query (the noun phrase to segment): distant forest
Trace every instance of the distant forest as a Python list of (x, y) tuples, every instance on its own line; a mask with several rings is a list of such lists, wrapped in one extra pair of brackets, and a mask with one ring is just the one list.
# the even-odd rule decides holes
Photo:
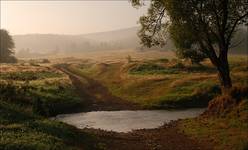
[[(139, 43), (139, 39), (137, 36), (138, 27), (131, 28), (113, 31), (96, 33), (80, 35), (67, 35), (45, 34), (38, 34), (18, 35), (14, 35), (13, 37), (16, 47), (16, 56), (21, 58), (30, 57), (45, 57), (49, 55), (62, 54), (74, 54), (89, 51), (119, 50), (122, 49), (130, 49), (145, 50), (148, 48), (142, 48)], [(233, 42), (235, 47), (231, 49), (231, 53), (238, 54), (247, 54), (248, 49), (248, 45), (247, 28), (243, 27), (236, 33)], [(162, 48), (156, 47), (151, 49), (164, 50), (174, 50), (175, 48), (171, 40), (169, 38), (167, 44)]]

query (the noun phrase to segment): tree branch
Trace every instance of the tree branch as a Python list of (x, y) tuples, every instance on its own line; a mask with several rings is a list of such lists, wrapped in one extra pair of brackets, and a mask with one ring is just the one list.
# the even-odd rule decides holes
[(164, 17), (165, 8), (163, 8), (161, 12), (160, 11), (159, 16), (156, 21), (155, 26), (153, 30), (153, 32), (152, 36), (154, 36), (156, 32), (156, 31), (159, 23), (161, 25), (162, 18)]
[(227, 43), (230, 43), (231, 37), (235, 29), (239, 22), (240, 21), (244, 19), (244, 18), (248, 16), (248, 12), (246, 13), (242, 16), (239, 17), (234, 23), (233, 27), (231, 29), (227, 39)]

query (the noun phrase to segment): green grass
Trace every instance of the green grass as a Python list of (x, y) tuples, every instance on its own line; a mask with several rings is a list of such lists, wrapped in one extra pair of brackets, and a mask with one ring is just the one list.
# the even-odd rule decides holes
[(138, 74), (142, 75), (153, 74), (178, 74), (183, 72), (192, 73), (211, 73), (216, 72), (216, 69), (214, 67), (210, 67), (205, 65), (185, 65), (181, 62), (172, 63), (168, 61), (166, 61), (164, 62), (159, 59), (160, 60), (154, 60), (146, 62), (140, 63), (131, 63), (129, 66), (128, 73), (131, 74)]
[[(166, 74), (164, 67), (159, 66), (155, 64), (151, 64), (141, 63), (141, 65), (138, 61), (138, 64), (129, 64), (126, 66), (115, 64), (109, 64), (107, 68), (104, 68), (104, 71), (100, 71), (95, 65), (79, 67), (80, 68), (71, 67), (75, 73), (79, 74), (83, 74), (88, 76), (99, 81), (104, 85), (108, 87), (111, 92), (115, 95), (120, 97), (140, 104), (145, 107), (162, 108), (168, 108), (163, 104), (164, 100), (169, 98), (169, 95), (174, 95), (174, 97), (178, 97), (178, 94), (182, 97), (188, 96), (192, 95), (193, 90), (188, 92), (183, 95), (175, 92), (182, 89), (176, 89), (174, 92), (170, 84), (176, 80), (180, 80), (183, 76), (187, 77), (191, 76), (184, 72), (186, 71), (181, 71), (177, 68), (176, 68), (180, 74), (176, 74), (171, 72)], [(147, 79), (146, 75), (150, 75), (155, 78), (151, 80)], [(190, 81), (188, 85), (182, 90), (185, 91), (187, 90), (187, 86), (189, 86), (194, 82)], [(162, 79), (157, 78), (156, 75), (162, 75)], [(97, 72), (102, 72), (99, 76)], [(209, 95), (208, 100), (212, 99)], [(172, 106), (168, 107), (175, 107), (176, 104)], [(188, 105), (189, 108), (193, 105)], [(154, 72), (154, 68), (157, 69)], [(171, 67), (173, 69), (176, 69)]]
[(60, 82), (53, 82), (53, 84), (49, 84), (45, 83), (41, 84), (40, 82), (37, 86), (37, 84), (33, 84), (34, 88), (36, 89), (31, 90), (26, 94), (28, 94), (34, 99), (38, 99), (42, 101), (48, 115), (55, 115), (59, 113), (63, 113), (74, 112), (78, 111), (83, 108), (84, 102), (75, 92), (75, 90), (73, 86), (68, 84), (66, 85), (61, 85)]
[(6, 80), (14, 80), (23, 81), (30, 80), (28, 81), (33, 80), (37, 80), (41, 79), (52, 78), (60, 77), (63, 75), (61, 74), (56, 72), (40, 71), (28, 71), (26, 72), (18, 72), (4, 73), (0, 73), (0, 78)]
[(61, 113), (75, 112), (78, 111), (83, 108), (84, 101), (80, 98), (78, 96), (74, 91), (74, 87), (71, 85), (63, 85), (58, 82), (53, 81), (51, 85), (45, 82), (36, 84), (38, 83), (26, 82), (22, 83), (4, 82), (0, 83), (1, 88), (0, 91), (2, 93), (0, 97), (8, 101), (13, 101), (16, 103), (26, 105), (32, 107), (33, 107), (37, 100), (40, 100), (42, 103), (42, 107), (45, 111), (47, 116), (52, 116)]
[[(85, 149), (96, 149), (104, 146), (97, 142), (95, 137), (63, 123), (47, 119), (47, 116), (53, 116), (60, 113), (68, 113), (80, 110), (84, 104), (84, 100), (79, 98), (69, 80), (64, 74), (50, 71), (39, 71), (35, 70), (26, 72), (1, 73), (0, 78), (0, 149), (7, 150), (21, 150), (32, 149), (36, 150)], [(118, 63), (108, 64), (90, 64), (68, 65), (70, 70), (79, 75), (86, 76), (98, 81), (108, 88), (110, 92), (114, 95), (139, 104), (148, 108), (159, 108), (163, 109), (170, 108), (180, 108), (206, 106), (208, 101), (219, 93), (218, 79), (214, 68), (207, 62), (200, 66), (194, 66), (182, 64), (165, 59), (140, 62), (132, 62), (129, 64)], [(237, 117), (230, 116), (229, 118), (218, 118), (214, 117), (206, 119), (191, 119), (183, 120), (180, 124), (180, 130), (188, 135), (201, 139), (207, 139), (211, 138), (217, 145), (216, 149), (229, 149), (227, 148), (240, 149), (247, 148), (247, 140), (248, 126)], [(246, 60), (232, 57), (230, 60), (231, 73), (234, 84), (247, 85), (248, 81)], [(242, 114), (248, 114), (247, 109), (242, 109)], [(43, 66), (31, 66), (40, 68)], [(244, 107), (247, 108), (247, 102)]]
[[(49, 71), (45, 72), (44, 71), (40, 72), (35, 70), (31, 72), (23, 72), (5, 73), (0, 76), (0, 132), (0, 149), (3, 150), (62, 150), (97, 149), (97, 142), (94, 136), (79, 130), (74, 127), (55, 121), (48, 119), (47, 117), (62, 113), (66, 113), (75, 112), (83, 109), (84, 100), (78, 97), (69, 79), (63, 74)], [(14, 67), (13, 65), (8, 67)]]
[(167, 107), (175, 108), (179, 108), (198, 107), (205, 107), (211, 99), (220, 94), (221, 91), (218, 85), (213, 82), (209, 81), (205, 81), (205, 82), (196, 83), (192, 82), (191, 85), (177, 87), (170, 90), (166, 95), (161, 97), (157, 106), (160, 108), (169, 108)]
[[(105, 64), (93, 63), (73, 65), (68, 65), (69, 69), (76, 74), (89, 77), (98, 81), (108, 88), (111, 93), (116, 96), (139, 104), (147, 108), (157, 108), (161, 109), (172, 108), (199, 107), (206, 107), (209, 101), (215, 96), (220, 93), (219, 83), (216, 69), (211, 64), (209, 61), (202, 62), (202, 65), (193, 65), (181, 62), (177, 60), (169, 60), (165, 59), (159, 60), (138, 61), (127, 63), (113, 63)], [(245, 69), (247, 66), (246, 62), (238, 57), (232, 57), (230, 62), (232, 79), (234, 84), (241, 84), (246, 85), (248, 82), (247, 70)]]
[(173, 68), (165, 68), (159, 65), (151, 63), (145, 63), (143, 64), (139, 64), (135, 65), (131, 68), (129, 69), (129, 73), (132, 74), (139, 74), (143, 75), (148, 74), (175, 74), (179, 73), (177, 69)]
[(80, 149), (83, 147), (86, 149), (95, 149), (94, 144), (91, 145), (90, 143), (94, 138), (94, 137), (86, 133), (81, 132), (75, 128), (59, 122), (49, 120), (31, 113), (26, 109), (28, 108), (10, 102), (6, 102), (1, 99), (0, 104), (0, 149), (7, 150), (45, 150), (43, 149), (50, 150), (59, 150), (63, 149), (68, 150), (76, 149), (74, 150)]

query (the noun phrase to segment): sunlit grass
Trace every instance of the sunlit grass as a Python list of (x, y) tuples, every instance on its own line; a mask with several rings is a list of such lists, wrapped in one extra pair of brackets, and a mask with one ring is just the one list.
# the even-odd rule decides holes
[[(206, 118), (203, 117), (191, 119), (187, 119), (180, 121), (179, 126), (180, 124), (180, 130), (184, 133), (199, 140), (209, 140), (209, 142), (214, 143), (214, 149), (219, 150), (225, 149), (236, 150), (243, 150), (248, 148), (248, 127), (247, 123), (248, 107), (248, 102), (246, 98), (241, 104), (228, 115), (225, 117), (214, 117), (214, 116)], [(236, 116), (237, 112), (235, 111), (239, 111), (239, 117)]]
[[(113, 95), (120, 97), (123, 99), (137, 103), (147, 108), (192, 107), (207, 106), (208, 101), (212, 99), (216, 95), (220, 93), (217, 71), (208, 60), (204, 61), (201, 65), (192, 65), (186, 62), (186, 63), (174, 59), (170, 60), (163, 58), (164, 59), (159, 59), (140, 61), (134, 61), (127, 63), (96, 63), (92, 62), (84, 64), (69, 65), (70, 70), (79, 75), (85, 76), (97, 80), (109, 89)], [(231, 68), (231, 73), (234, 84), (246, 84), (247, 76), (247, 64), (243, 61), (244, 57), (241, 58), (233, 57), (230, 62)]]
[(75, 93), (75, 90), (69, 78), (63, 73), (46, 67), (38, 66), (30, 66), (32, 70), (25, 69), (21, 72), (22, 65), (4, 65), (9, 67), (10, 72), (5, 71), (0, 77), (0, 82), (1, 86), (0, 105), (0, 149), (9, 150), (25, 150), (29, 149), (44, 150), (44, 149), (51, 150), (59, 150), (63, 149), (67, 150), (87, 149), (94, 149), (94, 145), (89, 144), (90, 140), (94, 139), (91, 135), (82, 132), (73, 127), (54, 121), (46, 119), (45, 116), (52, 116), (61, 113), (75, 112), (78, 109), (82, 109), (83, 100)]

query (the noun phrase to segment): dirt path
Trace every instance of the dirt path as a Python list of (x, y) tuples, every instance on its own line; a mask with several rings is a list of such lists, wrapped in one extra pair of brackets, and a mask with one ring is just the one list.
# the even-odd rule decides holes
[[(81, 75), (79, 76), (75, 74), (70, 71), (69, 70), (66, 65), (59, 65), (55, 67), (67, 74), (70, 78), (77, 91), (77, 92), (80, 96), (85, 102), (85, 106), (83, 110), (85, 111), (89, 111), (118, 110), (133, 110), (142, 109), (138, 105), (122, 99), (111, 94), (107, 88), (97, 81), (86, 76)], [(87, 84), (86, 84), (82, 82), (83, 80), (87, 80)]]
[[(101, 149), (114, 150), (210, 150), (212, 149), (209, 143), (200, 143), (196, 140), (190, 138), (185, 135), (179, 131), (178, 127), (177, 122), (172, 122), (167, 124), (160, 128), (154, 129), (150, 129), (138, 130), (128, 133), (124, 133), (110, 132), (101, 130), (93, 129), (83, 129), (83, 131), (92, 134), (96, 137), (96, 141), (91, 144), (99, 143), (96, 146)], [(109, 92), (107, 88), (97, 81), (90, 78), (86, 76), (79, 76), (71, 72), (67, 67), (63, 65), (59, 65), (57, 68), (67, 74), (68, 74), (79, 95), (86, 101), (84, 111), (114, 110), (135, 110), (140, 109), (139, 106), (114, 96)], [(86, 80), (88, 84), (83, 83), (82, 80)]]

